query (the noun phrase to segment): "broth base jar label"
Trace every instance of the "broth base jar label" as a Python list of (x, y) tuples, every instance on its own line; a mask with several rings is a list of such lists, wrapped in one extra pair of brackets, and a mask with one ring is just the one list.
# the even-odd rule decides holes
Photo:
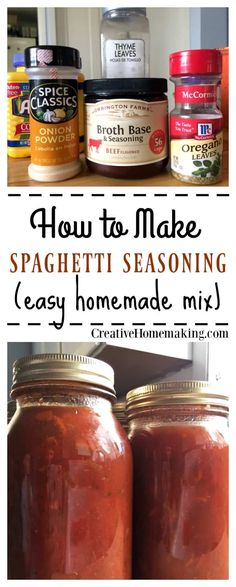
[(164, 160), (167, 156), (168, 147), (167, 142), (167, 101), (149, 102), (139, 100), (117, 99), (118, 100), (101, 101), (95, 104), (86, 104), (87, 128), (87, 159), (102, 164), (107, 164), (115, 166), (135, 166), (148, 164)]

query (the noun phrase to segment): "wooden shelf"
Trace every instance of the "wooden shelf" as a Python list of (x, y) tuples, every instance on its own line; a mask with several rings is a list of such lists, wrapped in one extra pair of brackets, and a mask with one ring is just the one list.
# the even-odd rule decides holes
[[(200, 186), (194, 186), (194, 184), (184, 184), (171, 175), (168, 169), (154, 177), (142, 180), (122, 180), (109, 178), (101, 175), (93, 174), (89, 173), (86, 167), (84, 155), (82, 158), (82, 172), (77, 176), (66, 181), (50, 183), (38, 182), (31, 180), (28, 175), (29, 158), (18, 159), (8, 158), (8, 187), (19, 186), (59, 186), (96, 187), (121, 186), (125, 186), (129, 187), (134, 186), (139, 186), (176, 187), (186, 185), (193, 187), (202, 187)], [(222, 186), (228, 186), (228, 135), (227, 131), (224, 131), (224, 149), (223, 172), (223, 180), (217, 185)]]

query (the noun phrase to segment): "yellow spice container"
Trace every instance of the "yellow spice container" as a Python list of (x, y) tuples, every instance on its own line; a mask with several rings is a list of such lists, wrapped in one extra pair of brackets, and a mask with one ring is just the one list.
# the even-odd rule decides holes
[(17, 158), (26, 157), (30, 156), (30, 140), (29, 117), (29, 83), (27, 74), (25, 73), (24, 60), (23, 54), (15, 54), (13, 58), (13, 64), (17, 71), (7, 73), (7, 100), (8, 104), (7, 115), (7, 152), (10, 157)]

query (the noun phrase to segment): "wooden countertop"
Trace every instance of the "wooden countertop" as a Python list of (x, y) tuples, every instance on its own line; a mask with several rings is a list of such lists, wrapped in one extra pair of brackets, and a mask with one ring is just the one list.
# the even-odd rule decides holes
[[(116, 186), (167, 186), (177, 187), (179, 186), (204, 187), (202, 186), (196, 186), (190, 183), (189, 184), (180, 182), (167, 170), (153, 177), (142, 180), (122, 180), (110, 178), (100, 175), (89, 173), (86, 167), (84, 155), (81, 156), (82, 166), (82, 170), (79, 175), (71, 179), (60, 182), (47, 183), (37, 182), (29, 178), (28, 173), (29, 158), (16, 159), (8, 157), (8, 186), (65, 186), (73, 186), (84, 187), (95, 186), (99, 187)], [(223, 167), (223, 180), (217, 185), (222, 186), (228, 186), (228, 135), (227, 131), (224, 131), (224, 144)]]

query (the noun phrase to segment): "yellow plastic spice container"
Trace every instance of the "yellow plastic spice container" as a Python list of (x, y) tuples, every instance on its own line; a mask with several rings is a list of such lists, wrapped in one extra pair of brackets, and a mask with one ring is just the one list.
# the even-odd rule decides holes
[(29, 117), (29, 83), (27, 74), (25, 73), (24, 60), (24, 55), (19, 53), (14, 55), (13, 60), (13, 65), (17, 71), (9, 72), (7, 76), (7, 152), (10, 157), (17, 158), (27, 157), (30, 156), (30, 140)]

